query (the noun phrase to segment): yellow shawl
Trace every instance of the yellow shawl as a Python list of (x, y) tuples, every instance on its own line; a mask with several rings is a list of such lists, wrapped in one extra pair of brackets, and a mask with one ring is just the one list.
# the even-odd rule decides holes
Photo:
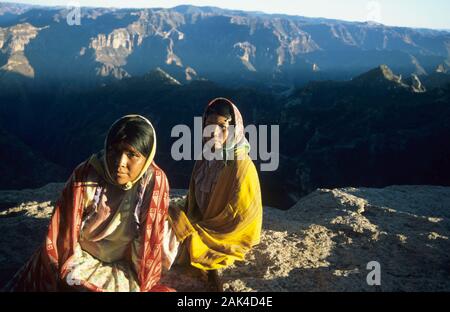
[(189, 262), (192, 266), (205, 270), (212, 270), (222, 268), (230, 265), (236, 260), (243, 260), (246, 253), (255, 245), (259, 243), (262, 223), (262, 204), (259, 180), (256, 168), (245, 149), (240, 149), (236, 152), (246, 153), (243, 157), (236, 157), (235, 161), (227, 162), (219, 174), (216, 185), (212, 191), (209, 203), (203, 214), (199, 208), (195, 198), (195, 183), (194, 178), (199, 162), (195, 166), (191, 177), (186, 206), (182, 209), (173, 207), (169, 208), (169, 220), (178, 239), (183, 242), (181, 247), (179, 262)]

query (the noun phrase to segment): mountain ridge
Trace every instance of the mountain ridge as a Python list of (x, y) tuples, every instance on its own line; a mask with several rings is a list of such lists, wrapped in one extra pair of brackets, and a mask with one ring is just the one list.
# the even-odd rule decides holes
[[(352, 185), (374, 186), (378, 187), (393, 184), (421, 184), (450, 185), (445, 173), (450, 167), (448, 145), (444, 143), (450, 135), (448, 125), (450, 89), (450, 75), (439, 72), (434, 81), (423, 81), (427, 91), (413, 90), (418, 86), (406, 79), (400, 84), (385, 78), (400, 77), (386, 66), (384, 73), (378, 66), (373, 79), (356, 85), (353, 81), (313, 81), (302, 87), (292, 89), (281, 95), (266, 89), (248, 87), (228, 88), (209, 80), (193, 80), (188, 83), (181, 83), (162, 69), (150, 71), (142, 76), (110, 81), (94, 88), (69, 87), (58, 92), (51, 88), (35, 90), (19, 82), (0, 83), (0, 122), (6, 130), (43, 155), (50, 162), (60, 165), (68, 172), (87, 157), (102, 147), (109, 126), (118, 118), (127, 114), (142, 114), (154, 122), (160, 142), (156, 157), (158, 164), (165, 168), (173, 186), (179, 187), (188, 182), (193, 161), (174, 162), (171, 156), (171, 145), (177, 139), (170, 137), (173, 125), (183, 124), (193, 128), (193, 116), (201, 116), (205, 105), (213, 98), (220, 96), (228, 97), (237, 104), (247, 125), (280, 125), (280, 166), (276, 172), (260, 172), (264, 198), (268, 205), (286, 208), (299, 198), (322, 186), (329, 188)], [(28, 181), (16, 176), (15, 181), (25, 188)], [(7, 185), (8, 179), (0, 177), (0, 184)], [(254, 164), (259, 167), (262, 159), (257, 159)], [(381, 84), (376, 77), (383, 79)]]
[[(31, 8), (27, 11), (18, 11), (16, 19), (9, 17), (5, 22), (0, 15), (0, 43), (2, 33), (8, 33), (8, 28), (30, 26), (25, 38), (32, 32), (31, 26), (36, 28), (49, 27), (39, 32), (33, 40), (24, 45), (24, 55), (35, 72), (37, 80), (62, 79), (98, 80), (110, 77), (120, 79), (130, 76), (139, 76), (158, 66), (180, 82), (203, 79), (239, 84), (251, 81), (264, 81), (268, 83), (298, 84), (319, 77), (323, 79), (347, 79), (383, 63), (404, 74), (425, 74), (432, 71), (440, 64), (450, 64), (450, 33), (438, 31), (385, 26), (379, 24), (320, 19), (223, 9), (211, 7), (179, 6), (168, 9), (122, 9), (88, 8), (81, 10), (81, 26), (69, 26), (64, 22), (68, 12), (67, 8)], [(4, 48), (0, 58), (9, 58)], [(49, 62), (46, 57), (53, 58), (54, 64)], [(3, 10), (9, 6), (2, 4)], [(47, 55), (42, 55), (43, 48)]]

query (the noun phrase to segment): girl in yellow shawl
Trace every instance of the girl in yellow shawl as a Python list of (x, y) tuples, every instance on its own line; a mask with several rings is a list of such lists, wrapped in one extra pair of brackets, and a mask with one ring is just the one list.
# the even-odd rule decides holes
[[(209, 103), (203, 116), (203, 126), (212, 126), (212, 135), (203, 140), (213, 142), (213, 150), (222, 154), (222, 160), (209, 160), (203, 159), (196, 162), (192, 174), (189, 186), (189, 191), (184, 208), (169, 207), (169, 220), (178, 239), (181, 243), (178, 259), (178, 263), (187, 263), (196, 268), (209, 272), (210, 281), (217, 283), (217, 290), (221, 290), (221, 284), (217, 279), (217, 269), (227, 267), (237, 260), (243, 260), (246, 253), (255, 245), (259, 243), (262, 223), (262, 207), (260, 187), (257, 171), (249, 155), (250, 146), (244, 135), (244, 127), (241, 115), (237, 108), (230, 100), (223, 98), (217, 98)], [(229, 131), (232, 124), (234, 131)]]
[(177, 246), (166, 241), (172, 237), (167, 219), (169, 185), (165, 174), (153, 161), (156, 148), (156, 138), (153, 126), (145, 117), (137, 115), (128, 115), (118, 120), (112, 126), (105, 141), (105, 148), (79, 165), (69, 179), (57, 203), (51, 219), (45, 241), (32, 257), (16, 275), (5, 289), (16, 291), (60, 291), (64, 290), (91, 291), (170, 291), (173, 290), (159, 284), (163, 265), (169, 268), (174, 256), (168, 246)]

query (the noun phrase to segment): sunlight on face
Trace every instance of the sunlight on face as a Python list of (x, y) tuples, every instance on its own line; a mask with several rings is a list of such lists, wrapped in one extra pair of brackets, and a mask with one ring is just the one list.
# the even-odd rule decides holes
[(123, 185), (129, 182), (134, 180), (138, 177), (142, 170), (146, 162), (147, 158), (132, 146), (124, 142), (119, 142), (108, 147), (107, 154), (107, 160), (108, 168), (112, 178), (120, 185)]

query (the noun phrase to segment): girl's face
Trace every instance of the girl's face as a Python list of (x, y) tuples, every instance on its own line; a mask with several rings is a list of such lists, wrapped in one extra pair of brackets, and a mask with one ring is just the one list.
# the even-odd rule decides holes
[(207, 142), (212, 139), (214, 140), (214, 147), (217, 149), (222, 148), (226, 141), (229, 135), (229, 126), (230, 120), (226, 117), (216, 114), (209, 114), (205, 121), (204, 127), (213, 126), (213, 131), (207, 133), (208, 137), (204, 137), (202, 141)]
[(125, 142), (120, 142), (109, 146), (106, 154), (108, 167), (111, 176), (119, 185), (123, 185), (131, 181), (134, 181), (138, 177), (142, 170), (146, 162), (147, 158), (140, 153), (140, 152), (130, 145)]

